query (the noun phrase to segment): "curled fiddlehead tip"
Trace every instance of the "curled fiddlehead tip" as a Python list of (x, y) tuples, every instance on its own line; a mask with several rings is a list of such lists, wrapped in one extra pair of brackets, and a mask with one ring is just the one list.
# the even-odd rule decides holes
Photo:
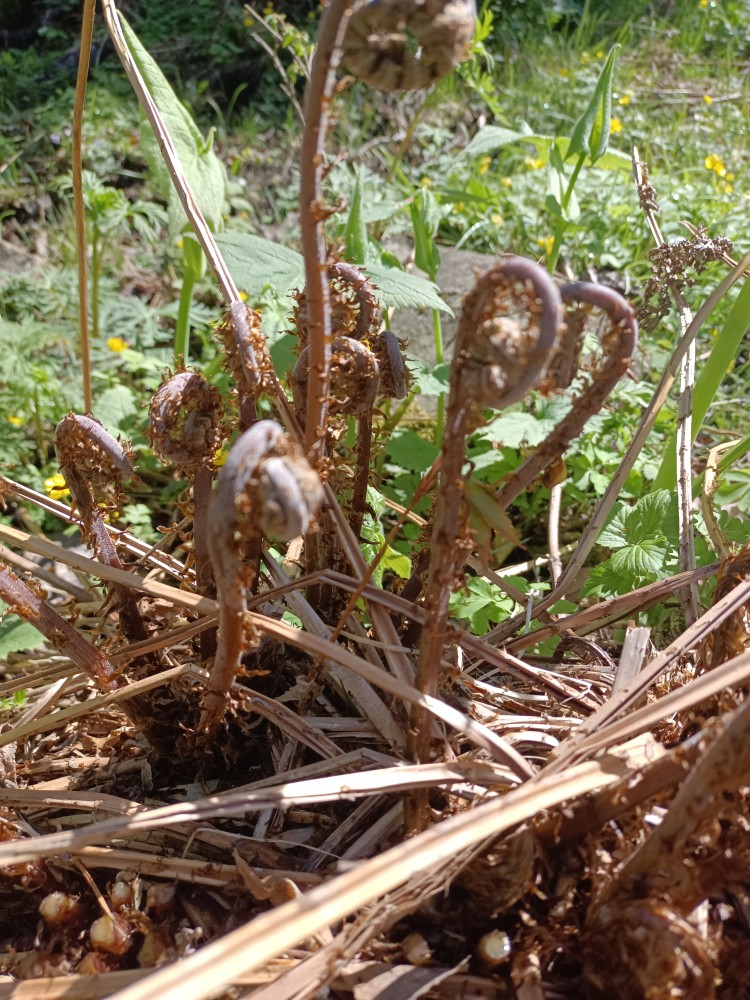
[[(362, 415), (372, 407), (378, 394), (380, 385), (380, 367), (376, 356), (360, 342), (349, 337), (337, 337), (332, 344), (330, 375), (330, 414)], [(289, 378), (294, 404), (299, 413), (304, 413), (306, 404), (309, 378), (309, 348), (305, 347), (301, 353)]]
[(159, 457), (183, 469), (192, 469), (210, 464), (222, 439), (220, 423), (222, 411), (221, 398), (217, 389), (209, 384), (200, 374), (182, 370), (168, 378), (160, 387), (151, 400), (149, 434), (153, 449)]
[(389, 91), (423, 89), (445, 76), (466, 56), (475, 30), (476, 10), (474, 0), (370, 0), (356, 7), (351, 16), (344, 42), (342, 59), (345, 67), (356, 77), (378, 89)]
[(71, 412), (58, 423), (55, 433), (55, 451), (61, 467), (77, 469), (91, 484), (101, 487), (119, 484), (133, 476), (132, 451), (129, 445), (116, 440), (108, 433), (100, 422), (89, 416), (76, 414)]
[[(342, 261), (334, 261), (327, 266), (331, 313), (331, 326), (336, 335), (350, 337), (356, 340), (364, 340), (380, 322), (380, 310), (373, 286), (368, 276), (358, 266)], [(294, 321), (297, 332), (302, 344), (306, 344), (308, 339), (306, 293), (300, 291), (296, 297)]]
[(500, 409), (520, 400), (541, 378), (561, 323), (562, 303), (560, 293), (545, 270), (530, 260), (511, 256), (504, 259), (480, 277), (464, 301), (457, 338), (456, 353), (461, 392), (477, 406)]
[(273, 420), (262, 420), (253, 425), (238, 438), (219, 474), (210, 507), (208, 542), (219, 598), (219, 627), (218, 646), (205, 697), (199, 728), (205, 732), (223, 718), (231, 685), (239, 669), (241, 656), (254, 637), (246, 621), (246, 591), (255, 578), (256, 567), (243, 559), (243, 551), (265, 534), (288, 541), (306, 531), (323, 500), (323, 489), (317, 474), (309, 464), (299, 448)]

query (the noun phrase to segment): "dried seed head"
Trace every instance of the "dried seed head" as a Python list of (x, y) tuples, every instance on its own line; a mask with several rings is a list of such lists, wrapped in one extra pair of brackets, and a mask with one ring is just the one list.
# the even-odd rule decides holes
[(357, 8), (351, 16), (344, 41), (343, 64), (353, 75), (374, 87), (386, 91), (423, 89), (448, 74), (467, 54), (474, 32), (476, 12), (473, 0), (371, 0)]
[(219, 392), (206, 381), (200, 374), (183, 371), (175, 374), (163, 383), (151, 401), (149, 433), (153, 449), (162, 459), (185, 469), (211, 464), (214, 455), (221, 442), (221, 400)]
[[(358, 415), (366, 412), (373, 406), (380, 387), (380, 367), (374, 354), (358, 341), (348, 337), (338, 337), (333, 341), (330, 374), (330, 413), (335, 414)], [(300, 414), (305, 412), (309, 374), (309, 349), (305, 348), (300, 355), (289, 380), (295, 407)]]
[(55, 449), (61, 468), (75, 468), (92, 485), (102, 487), (117, 485), (133, 476), (132, 453), (130, 446), (114, 439), (104, 428), (100, 422), (89, 416), (78, 415), (71, 412), (58, 423), (55, 433)]

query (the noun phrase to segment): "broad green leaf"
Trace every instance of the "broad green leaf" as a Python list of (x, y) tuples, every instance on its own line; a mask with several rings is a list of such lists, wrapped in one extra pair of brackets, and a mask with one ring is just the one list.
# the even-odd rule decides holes
[(94, 416), (99, 419), (108, 431), (115, 436), (124, 432), (127, 424), (141, 406), (131, 389), (125, 385), (118, 385), (104, 391), (94, 402)]
[[(217, 236), (217, 242), (236, 283), (252, 297), (258, 296), (269, 286), (281, 295), (304, 285), (304, 261), (299, 253), (274, 242), (246, 233), (228, 231)], [(452, 314), (452, 310), (441, 299), (436, 285), (426, 279), (375, 263), (370, 263), (364, 269), (374, 283), (376, 299), (385, 307), (412, 308), (424, 307), (442, 310)]]
[(672, 501), (672, 494), (667, 490), (658, 490), (637, 501), (625, 518), (625, 528), (628, 540), (634, 543), (639, 543), (651, 537), (663, 534), (665, 517)]
[(282, 295), (304, 284), (304, 261), (300, 254), (279, 244), (251, 234), (232, 231), (227, 231), (217, 236), (217, 242), (232, 276), (239, 287), (254, 298), (259, 296), (269, 286)]
[[(693, 389), (692, 412), (692, 439), (694, 440), (700, 431), (709, 408), (715, 397), (720, 385), (738, 354), (741, 344), (750, 324), (750, 280), (745, 282), (712, 348), (707, 360), (702, 363)], [(676, 431), (666, 444), (661, 465), (655, 481), (656, 486), (674, 489), (676, 484)]]
[(413, 386), (417, 388), (422, 395), (431, 396), (438, 396), (448, 391), (450, 382), (451, 366), (445, 363), (431, 367), (423, 361), (412, 356), (407, 355), (407, 364), (414, 378)]
[(412, 571), (412, 565), (409, 557), (388, 546), (381, 562), (384, 571), (389, 571), (393, 573), (401, 579), (409, 579)]
[(367, 232), (363, 212), (363, 178), (361, 169), (356, 176), (355, 185), (344, 233), (346, 256), (348, 260), (360, 265), (365, 264), (368, 256), (368, 243)]
[(519, 410), (502, 415), (491, 422), (482, 430), (482, 437), (507, 447), (518, 448), (522, 445), (533, 446), (540, 444), (557, 422), (556, 418), (546, 419), (539, 419), (534, 414)]
[(658, 575), (664, 568), (669, 546), (667, 539), (662, 534), (643, 539), (640, 543), (627, 545), (614, 553), (609, 561), (613, 572), (632, 578), (645, 578)]
[(615, 550), (619, 549), (628, 544), (626, 525), (626, 520), (632, 509), (619, 502), (615, 508), (613, 514), (604, 528), (599, 535), (597, 541), (598, 545)]
[(611, 49), (600, 74), (588, 105), (574, 126), (569, 147), (565, 157), (587, 155), (593, 164), (603, 156), (607, 149), (610, 132), (612, 90), (612, 78), (616, 53), (620, 45), (616, 44)]
[[(141, 73), (168, 131), (193, 194), (210, 227), (214, 230), (221, 228), (223, 207), (226, 193), (226, 169), (213, 149), (212, 132), (205, 140), (192, 118), (177, 96), (156, 62), (150, 56), (127, 21), (120, 15), (122, 29), (132, 57)], [(183, 210), (171, 183), (168, 190), (170, 218), (183, 220), (176, 228), (182, 228), (185, 222)], [(162, 161), (153, 145), (149, 155), (159, 176), (163, 177), (165, 173)]]
[(399, 308), (427, 308), (439, 310), (453, 315), (453, 311), (440, 297), (438, 288), (432, 281), (392, 268), (386, 268), (376, 264), (368, 264), (365, 270), (376, 285), (376, 295), (383, 306)]
[(464, 150), (462, 155), (471, 158), (481, 158), (507, 146), (522, 141), (529, 141), (532, 137), (530, 133), (526, 133), (493, 125), (488, 125), (478, 130)]
[(410, 211), (415, 243), (415, 263), (418, 268), (423, 271), (434, 281), (440, 265), (440, 255), (434, 238), (438, 228), (440, 216), (438, 203), (433, 193), (428, 188), (421, 188), (415, 197), (410, 207)]
[(425, 440), (412, 431), (404, 428), (396, 427), (388, 442), (387, 451), (389, 465), (408, 471), (424, 472), (429, 469), (437, 457), (439, 450), (434, 444)]
[[(11, 653), (27, 650), (34, 650), (43, 644), (44, 638), (40, 632), (30, 624), (16, 615), (8, 612), (0, 621), (0, 658), (5, 658)], [(0, 602), (0, 609), (8, 606)]]

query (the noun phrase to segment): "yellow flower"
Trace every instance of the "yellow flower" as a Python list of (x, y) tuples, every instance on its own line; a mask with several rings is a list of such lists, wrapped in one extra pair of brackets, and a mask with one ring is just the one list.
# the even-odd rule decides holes
[(719, 189), (724, 193), (729, 194), (733, 192), (733, 185), (725, 180), (721, 180), (719, 183)]
[(554, 238), (552, 235), (540, 238), (537, 239), (537, 244), (543, 249), (548, 256), (551, 252), (554, 244)]
[(58, 500), (62, 499), (70, 495), (70, 490), (67, 488), (65, 480), (62, 474), (58, 473), (44, 480), (44, 484), (45, 490), (51, 499)]
[(596, 53), (596, 58), (598, 59), (602, 59), (604, 58), (606, 53), (603, 49), (599, 49)]
[(631, 104), (633, 93), (630, 89), (620, 96), (618, 100), (618, 104), (622, 106), (627, 106)]
[(245, 291), (241, 291), (239, 293), (240, 299), (244, 304), (248, 299), (248, 295)]
[(699, 0), (699, 7), (703, 9), (709, 8), (710, 4), (710, 0)]
[(617, 117), (612, 117), (610, 120), (610, 130), (611, 134), (617, 134), (621, 132), (623, 128), (623, 124), (621, 120)]
[(491, 157), (485, 155), (480, 161), (478, 170), (480, 174), (484, 174), (488, 172), (490, 168), (491, 162)]
[(432, 179), (428, 177), (423, 177), (420, 181), (420, 186), (423, 188), (428, 188), (432, 186)]
[(704, 161), (704, 165), (706, 169), (715, 172), (720, 177), (725, 177), (727, 172), (723, 160), (721, 156), (717, 154), (709, 154)]
[(503, 225), (504, 221), (503, 217), (498, 213), (493, 213), (491, 216), (491, 221), (495, 226), (499, 226)]
[(713, 99), (710, 95), (706, 94), (703, 96), (703, 100), (706, 105), (710, 105), (713, 103)]
[(7, 415), (6, 418), (8, 423), (14, 426), (18, 427), (23, 424), (23, 417), (16, 415)]
[(119, 353), (125, 350), (129, 347), (128, 343), (118, 337), (112, 337), (107, 339), (107, 345), (110, 350), (116, 353)]
[(544, 165), (544, 161), (538, 158), (525, 157), (524, 163), (530, 170), (534, 170), (541, 169)]
[(503, 187), (507, 188), (511, 188), (513, 183), (512, 178), (508, 176), (506, 176), (501, 179), (500, 183)]
[(228, 448), (218, 448), (214, 454), (213, 463), (216, 468), (220, 468), (226, 463), (229, 452)]
[(590, 53), (584, 49), (581, 54), (581, 61), (585, 66), (590, 60)]
[(564, 79), (568, 79), (570, 74), (569, 75), (569, 70), (565, 68), (561, 68), (559, 72), (559, 76)]
[(254, 20), (252, 16), (248, 15), (243, 19), (243, 25), (246, 27), (250, 27), (254, 25)]

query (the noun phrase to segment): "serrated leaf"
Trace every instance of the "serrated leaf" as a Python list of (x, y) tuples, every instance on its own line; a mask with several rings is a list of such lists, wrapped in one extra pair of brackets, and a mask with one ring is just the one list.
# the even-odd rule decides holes
[(630, 542), (637, 543), (656, 535), (663, 536), (663, 527), (666, 515), (672, 500), (672, 494), (667, 490), (658, 490), (638, 500), (632, 508), (625, 519), (625, 531)]
[(269, 286), (282, 295), (304, 284), (304, 260), (300, 254), (275, 242), (251, 234), (232, 231), (227, 231), (217, 236), (217, 242), (232, 275), (238, 286), (252, 297), (257, 297)]
[[(40, 632), (30, 624), (16, 615), (8, 613), (0, 621), (0, 659), (5, 658), (11, 653), (35, 649), (43, 644), (44, 639)], [(0, 607), (7, 607), (1, 603)]]
[(453, 311), (440, 297), (438, 288), (433, 282), (421, 277), (392, 268), (386, 268), (376, 264), (368, 264), (364, 269), (376, 286), (376, 295), (381, 304), (386, 307), (403, 308), (427, 308), (439, 310), (453, 315)]
[(629, 578), (646, 578), (657, 575), (663, 570), (669, 547), (667, 539), (663, 536), (656, 535), (645, 539), (640, 543), (627, 545), (615, 552), (609, 561), (613, 571)]
[(538, 419), (534, 414), (519, 410), (502, 415), (489, 423), (482, 432), (482, 437), (501, 445), (512, 448), (518, 448), (522, 445), (534, 446), (541, 443), (556, 423), (556, 419)]
[(124, 385), (119, 385), (106, 390), (95, 400), (94, 409), (94, 416), (104, 425), (107, 430), (115, 436), (124, 432), (125, 427), (128, 421), (139, 409), (140, 405), (131, 389)]
[[(125, 18), (120, 15), (122, 30), (132, 57), (143, 77), (168, 131), (193, 194), (210, 227), (215, 230), (220, 229), (226, 190), (226, 169), (213, 149), (212, 132), (205, 140), (192, 118), (177, 96), (156, 62), (150, 56)], [(178, 215), (185, 222), (184, 212), (173, 187), (169, 184), (168, 196), (171, 216)], [(160, 156), (152, 149), (152, 162), (160, 164), (162, 177), (164, 170)]]

